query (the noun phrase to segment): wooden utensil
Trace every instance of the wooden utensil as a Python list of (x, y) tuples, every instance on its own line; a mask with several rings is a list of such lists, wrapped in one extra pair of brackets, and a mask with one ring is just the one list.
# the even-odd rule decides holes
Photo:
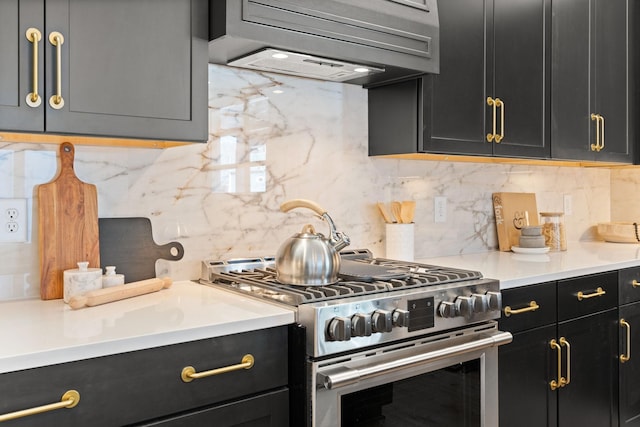
[(378, 209), (382, 216), (386, 224), (387, 223), (393, 223), (394, 221), (390, 214), (388, 212), (386, 207), (383, 203), (379, 202), (377, 204)]
[(94, 306), (129, 298), (149, 293), (158, 291), (164, 288), (169, 288), (172, 284), (171, 278), (153, 278), (121, 285), (96, 290), (72, 297), (69, 301), (69, 306), (74, 309), (81, 308), (87, 306)]
[(405, 223), (413, 223), (414, 219), (415, 205), (415, 201), (402, 201), (401, 204), (401, 212), (402, 222)]
[(401, 207), (401, 203), (397, 201), (393, 201), (392, 203), (391, 201), (391, 207), (392, 213), (397, 223), (402, 223)]
[(71, 143), (64, 142), (59, 147), (60, 169), (58, 175), (49, 183), (39, 185), (37, 189), (40, 271), (41, 279), (41, 298), (45, 300), (63, 298), (63, 270), (76, 268), (79, 261), (88, 261), (91, 268), (100, 266), (97, 197), (97, 186), (83, 182), (76, 177), (73, 169), (75, 149)]

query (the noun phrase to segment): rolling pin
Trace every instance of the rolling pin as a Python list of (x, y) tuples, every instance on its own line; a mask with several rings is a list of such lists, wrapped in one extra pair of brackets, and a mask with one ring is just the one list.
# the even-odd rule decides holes
[(69, 301), (69, 306), (73, 309), (78, 309), (87, 306), (94, 306), (137, 296), (158, 291), (164, 288), (169, 288), (172, 284), (171, 278), (153, 278), (116, 286), (90, 291), (84, 294), (71, 297)]

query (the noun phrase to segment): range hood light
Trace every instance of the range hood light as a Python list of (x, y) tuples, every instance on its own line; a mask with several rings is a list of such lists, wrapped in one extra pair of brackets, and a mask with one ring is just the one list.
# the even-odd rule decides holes
[(360, 73), (368, 73), (370, 70), (368, 68), (362, 67), (357, 67), (359, 68), (355, 68), (354, 71)]
[(284, 59), (288, 58), (288, 55), (284, 53), (278, 52), (279, 53), (274, 53), (272, 56), (272, 58), (279, 59)]

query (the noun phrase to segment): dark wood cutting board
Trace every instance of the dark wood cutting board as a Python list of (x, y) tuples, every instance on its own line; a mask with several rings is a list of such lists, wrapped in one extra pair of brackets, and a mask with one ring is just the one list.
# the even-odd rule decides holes
[(88, 261), (91, 268), (100, 266), (97, 196), (97, 186), (80, 181), (74, 173), (74, 161), (75, 149), (71, 143), (65, 142), (60, 145), (59, 152), (60, 168), (57, 176), (51, 182), (37, 186), (40, 271), (41, 277), (41, 298), (45, 300), (63, 298), (63, 270), (74, 269), (79, 261)]
[(155, 278), (156, 274), (155, 264), (158, 259), (174, 261), (182, 259), (184, 252), (183, 246), (178, 242), (173, 242), (158, 246), (153, 239), (152, 224), (148, 217), (127, 217), (125, 218), (99, 218), (101, 268), (115, 265), (117, 273), (124, 274), (126, 283), (148, 279)]

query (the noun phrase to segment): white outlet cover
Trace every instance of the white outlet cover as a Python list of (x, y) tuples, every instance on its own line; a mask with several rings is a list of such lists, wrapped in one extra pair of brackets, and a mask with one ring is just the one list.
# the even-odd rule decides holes
[(28, 221), (27, 208), (27, 199), (21, 198), (0, 198), (0, 243), (27, 242)]

